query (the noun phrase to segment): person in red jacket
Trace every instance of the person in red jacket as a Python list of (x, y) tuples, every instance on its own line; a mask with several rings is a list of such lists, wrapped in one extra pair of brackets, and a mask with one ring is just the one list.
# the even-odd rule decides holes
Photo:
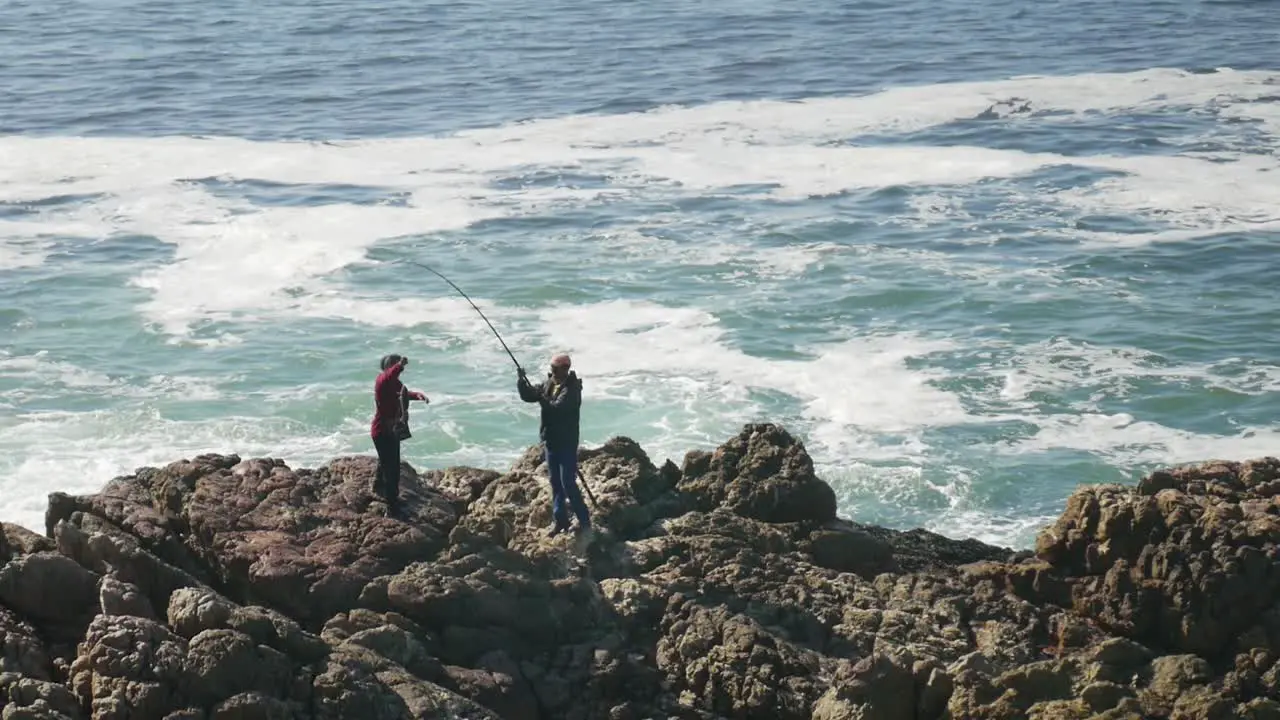
[(392, 354), (381, 358), (381, 371), (374, 383), (375, 411), (371, 426), (371, 435), (378, 457), (378, 468), (373, 490), (383, 495), (391, 512), (399, 511), (400, 437), (396, 427), (402, 420), (407, 403), (402, 404), (402, 396), (429, 403), (426, 394), (406, 389), (399, 378), (408, 363), (408, 359), (397, 354)]

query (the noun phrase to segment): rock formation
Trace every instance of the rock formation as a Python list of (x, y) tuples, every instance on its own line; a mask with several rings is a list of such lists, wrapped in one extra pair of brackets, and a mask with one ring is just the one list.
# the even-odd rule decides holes
[(774, 425), (750, 425), (717, 449), (656, 466), (635, 442), (621, 437), (579, 454), (596, 500), (594, 539), (548, 538), (550, 495), (537, 447), (504, 473), (461, 466), (419, 474), (406, 464), (402, 472), (403, 516), (394, 518), (371, 492), (373, 457), (338, 458), (318, 470), (292, 469), (279, 460), (206, 455), (114, 479), (95, 496), (50, 495), (45, 537), (7, 524), (0, 538), (1, 718), (156, 720), (459, 718), (481, 720), (930, 720), (942, 718), (1280, 718), (1280, 564), (1280, 461), (1219, 462), (1152, 473), (1136, 485), (1080, 488), (1031, 554), (921, 532), (898, 532), (837, 519), (834, 492), (818, 478), (802, 443)]

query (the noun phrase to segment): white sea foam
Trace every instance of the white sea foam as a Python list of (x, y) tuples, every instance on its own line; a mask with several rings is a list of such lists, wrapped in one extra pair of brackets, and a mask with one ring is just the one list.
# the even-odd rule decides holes
[(0, 350), (0, 379), (18, 380), (22, 383), (13, 390), (0, 393), (0, 398), (19, 400), (57, 392), (86, 393), (101, 397), (146, 399), (167, 398), (179, 398), (191, 400), (215, 400), (225, 397), (220, 385), (236, 380), (234, 376), (223, 375), (216, 379), (187, 375), (172, 375), (162, 374), (132, 379), (111, 376), (75, 363), (57, 359), (47, 350), (28, 355), (14, 355)]
[(830, 242), (798, 242), (772, 247), (734, 242), (736, 228), (725, 229), (709, 237), (696, 236), (678, 241), (668, 236), (655, 234), (642, 229), (623, 227), (593, 236), (594, 252), (631, 261), (643, 261), (648, 268), (656, 264), (676, 267), (722, 267), (727, 272), (740, 272), (747, 269), (754, 278), (782, 279), (795, 277), (816, 266), (820, 267), (828, 257), (848, 252), (849, 248)]
[[(568, 349), (587, 380), (592, 406), (622, 402), (588, 423), (586, 443), (597, 443), (616, 433), (637, 437), (657, 461), (721, 442), (744, 422), (780, 419), (778, 408), (752, 394), (763, 391), (792, 397), (799, 411), (787, 424), (804, 437), (824, 476), (838, 485), (845, 513), (857, 514), (860, 496), (887, 502), (933, 492), (946, 497), (946, 507), (927, 521), (932, 529), (999, 542), (1025, 542), (1039, 520), (985, 515), (972, 505), (963, 478), (924, 484), (920, 471), (947, 462), (927, 437), (929, 430), (1018, 418), (1039, 428), (1031, 437), (994, 443), (990, 448), (1001, 454), (1031, 455), (1062, 450), (1086, 451), (1122, 466), (1216, 457), (1238, 458), (1274, 452), (1280, 432), (1262, 427), (1235, 435), (1187, 432), (1125, 415), (1106, 415), (1081, 407), (1075, 413), (1045, 414), (1020, 400), (1033, 390), (1054, 392), (1086, 383), (1107, 383), (1141, 375), (1228, 384), (1215, 366), (1167, 367), (1148, 362), (1143, 352), (1122, 348), (1100, 348), (1056, 341), (1021, 348), (1017, 369), (1023, 386), (1004, 393), (1016, 409), (1003, 418), (967, 410), (962, 393), (938, 389), (953, 371), (910, 368), (907, 363), (958, 350), (956, 343), (901, 334), (860, 337), (814, 350), (808, 359), (759, 358), (736, 349), (715, 317), (702, 310), (622, 301), (584, 306), (555, 307), (512, 318), (507, 336), (520, 345), (531, 368), (552, 351)], [(6, 413), (9, 422), (0, 423), (0, 451), (11, 465), (0, 467), (19, 522), (37, 528), (48, 486), (86, 493), (112, 475), (206, 451), (227, 451), (283, 457), (295, 464), (314, 464), (350, 450), (366, 431), (367, 415), (358, 412), (339, 427), (324, 430), (267, 418), (234, 417), (181, 423), (137, 405), (84, 413)], [(428, 457), (429, 466), (460, 463), (502, 468), (535, 436), (536, 408), (514, 402), (511, 387), (458, 394), (437, 380), (428, 383), (433, 402), (423, 439), (443, 434), (451, 438)], [(152, 377), (133, 390), (106, 376), (43, 356), (0, 358), (0, 374), (62, 383), (67, 391), (146, 398), (221, 392), (211, 381), (184, 377)], [(504, 434), (504, 442), (479, 444), (458, 420), (471, 417), (522, 431)], [(483, 375), (509, 362), (486, 338), (470, 337), (478, 349), (466, 356)], [(1255, 367), (1237, 389), (1274, 393), (1278, 368)], [(351, 389), (311, 385), (267, 399), (314, 402)], [(440, 301), (418, 307), (428, 321), (441, 318)]]
[[(1224, 164), (1193, 157), (1073, 157), (963, 146), (829, 146), (870, 133), (903, 132), (978, 116), (992, 106), (1019, 97), (1034, 110), (1073, 113), (1219, 105), (1234, 113), (1271, 118), (1271, 106), (1253, 103), (1273, 90), (1271, 72), (1226, 70), (1211, 75), (1154, 69), (1132, 73), (1046, 77), (894, 88), (864, 96), (784, 101), (723, 102), (610, 116), (582, 115), (464, 131), (448, 137), (318, 143), (258, 142), (227, 138), (0, 138), (0, 200), (19, 202), (59, 195), (88, 194), (100, 196), (77, 214), (51, 210), (38, 221), (19, 236), (47, 233), (103, 237), (119, 232), (144, 232), (178, 247), (173, 264), (145, 271), (135, 282), (154, 293), (143, 312), (166, 333), (181, 335), (200, 319), (221, 319), (289, 308), (298, 291), (314, 292), (321, 277), (360, 260), (371, 245), (386, 238), (460, 228), (482, 219), (599, 201), (603, 197), (631, 192), (710, 192), (742, 184), (767, 185), (774, 197), (789, 199), (898, 185), (966, 185), (982, 179), (1015, 177), (1049, 165), (1068, 163), (1128, 173), (1083, 189), (1058, 193), (1056, 200), (1083, 211), (1108, 210), (1158, 216), (1182, 232), (1272, 221), (1271, 205), (1279, 190), (1273, 158), (1251, 157)], [(407, 206), (256, 207), (220, 198), (190, 181), (205, 178), (296, 184), (340, 183), (373, 186), (410, 199)], [(608, 188), (553, 187), (498, 189), (493, 180), (520, 176), (536, 168), (605, 174)], [(12, 243), (4, 243), (7, 264), (39, 262), (38, 253), (13, 256)], [(954, 207), (944, 196), (933, 206)]]
[(1272, 144), (1280, 143), (1280, 102), (1275, 101), (1273, 93), (1270, 101), (1266, 103), (1244, 103), (1230, 106), (1222, 110), (1223, 116), (1252, 121), (1257, 124), (1263, 131)]
[(1001, 547), (1022, 548), (1034, 547), (1036, 537), (1042, 529), (1056, 521), (1060, 514), (1029, 515), (1024, 513), (995, 513), (991, 511), (978, 509), (958, 510), (951, 509), (942, 513), (931, 523), (930, 530), (948, 537), (961, 538), (971, 538)]
[(58, 386), (64, 389), (74, 389), (93, 388), (97, 390), (107, 390), (119, 386), (118, 382), (101, 373), (78, 366), (72, 363), (53, 359), (46, 350), (30, 355), (15, 356), (7, 352), (0, 351), (0, 377), (20, 379), (28, 386)]
[(1131, 468), (1199, 461), (1216, 458), (1234, 460), (1275, 455), (1280, 443), (1280, 429), (1273, 427), (1245, 427), (1232, 434), (1194, 432), (1166, 426), (1153, 421), (1138, 419), (1127, 413), (1093, 413), (1089, 414), (1062, 414), (1037, 418), (1038, 430), (1032, 438), (1005, 443), (1002, 451), (1017, 454), (1035, 453), (1065, 449), (1089, 452), (1119, 467)]
[(709, 136), (730, 143), (767, 145), (816, 144), (847, 139), (858, 134), (913, 132), (955, 120), (976, 118), (994, 105), (1016, 99), (1026, 100), (1033, 112), (1079, 113), (1203, 106), (1229, 99), (1248, 101), (1274, 95), (1275, 72), (1224, 69), (1210, 75), (1173, 69), (1156, 68), (1128, 73), (1089, 73), (1066, 76), (1030, 76), (1001, 80), (895, 87), (864, 96), (815, 98), (792, 101), (756, 100), (712, 103), (693, 107), (665, 107), (646, 112), (607, 116), (583, 115), (522, 123), (500, 128), (473, 130), (460, 135), (483, 145), (497, 142), (551, 144), (570, 139), (579, 146), (589, 148), (661, 144), (675, 146), (686, 140), (700, 141)]
[(1171, 230), (1187, 232), (1251, 231), (1280, 223), (1275, 201), (1280, 194), (1280, 167), (1273, 156), (1235, 156), (1224, 162), (1211, 158), (1189, 157), (1095, 158), (1088, 161), (1095, 166), (1125, 171), (1128, 175), (1100, 180), (1085, 188), (1060, 191), (1053, 196), (1059, 202), (1085, 210), (1151, 218), (1172, 226)]
[(1210, 363), (1168, 363), (1154, 353), (1137, 348), (1100, 346), (1061, 338), (1052, 338), (1043, 342), (1019, 348), (1004, 376), (1004, 385), (1000, 393), (1002, 399), (1013, 402), (1022, 401), (1035, 392), (1057, 393), (1071, 388), (1096, 387), (1098, 391), (1121, 397), (1128, 394), (1127, 384), (1137, 379), (1193, 384), (1249, 395), (1264, 395), (1280, 391), (1280, 366), (1250, 361), (1244, 373), (1224, 374), (1225, 367), (1241, 360), (1232, 358)]

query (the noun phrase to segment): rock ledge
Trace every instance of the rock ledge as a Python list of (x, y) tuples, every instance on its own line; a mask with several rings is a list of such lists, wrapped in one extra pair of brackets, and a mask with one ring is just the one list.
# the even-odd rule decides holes
[(1280, 459), (1212, 462), (1154, 472), (1134, 486), (1082, 486), (1030, 554), (914, 531), (905, 533), (838, 520), (834, 492), (818, 478), (804, 444), (776, 425), (752, 424), (716, 449), (657, 466), (635, 442), (623, 436), (580, 452), (581, 467), (596, 498), (594, 538), (548, 537), (550, 495), (536, 446), (504, 473), (460, 466), (421, 474), (403, 466), (404, 516), (392, 518), (371, 491), (373, 457), (340, 457), (317, 469), (293, 469), (276, 459), (205, 455), (113, 479), (97, 495), (50, 495), (45, 537), (6, 523), (0, 536), (0, 719), (260, 720), (434, 718), (536, 720), (930, 720), (944, 718), (1280, 718)]

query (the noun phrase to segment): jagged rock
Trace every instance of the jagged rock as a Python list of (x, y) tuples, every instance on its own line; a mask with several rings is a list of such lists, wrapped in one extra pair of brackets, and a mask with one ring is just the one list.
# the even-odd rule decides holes
[(302, 629), (298, 623), (275, 610), (254, 606), (240, 607), (206, 588), (184, 588), (175, 592), (169, 604), (168, 622), (175, 632), (190, 640), (208, 630), (232, 630), (245, 635), (255, 643), (278, 651), (303, 664), (319, 661), (328, 653), (328, 647), (320, 638)]
[(275, 649), (257, 644), (247, 635), (231, 629), (203, 630), (189, 641), (185, 668), (190, 684), (189, 696), (196, 704), (207, 706), (242, 693), (257, 692), (267, 696), (288, 696), (293, 672), (290, 659)]
[(808, 718), (815, 702), (822, 694), (825, 685), (818, 679), (823, 662), (818, 654), (781, 640), (751, 619), (722, 608), (705, 609), (692, 602), (676, 603), (669, 610), (663, 621), (663, 637), (657, 645), (657, 666), (673, 682), (672, 689), (713, 712), (732, 717), (794, 719)]
[(16, 555), (25, 555), (54, 549), (54, 545), (50, 539), (39, 535), (25, 528), (9, 523), (0, 523), (0, 563), (6, 562)]
[(415, 678), (403, 669), (366, 648), (346, 644), (331, 655), (321, 673), (316, 676), (314, 690), (314, 717), (324, 720), (344, 720), (348, 718), (368, 718), (372, 720), (399, 720), (404, 717), (425, 720), (500, 720), (498, 715), (435, 684)]
[(879, 573), (896, 570), (893, 549), (888, 543), (854, 527), (832, 522), (829, 527), (825, 527), (812, 533), (802, 548), (810, 554), (814, 563), (820, 566), (839, 571), (854, 572), (870, 579)]
[(304, 715), (304, 710), (295, 703), (289, 703), (258, 692), (245, 692), (234, 696), (217, 704), (210, 716), (210, 720), (293, 720)]
[(921, 717), (938, 717), (950, 694), (945, 676), (938, 676), (933, 681), (937, 687), (929, 699), (929, 708), (921, 707), (917, 712), (917, 679), (913, 673), (914, 660), (909, 653), (899, 652), (875, 653), (855, 663), (842, 663), (837, 672), (835, 682), (813, 707), (812, 720), (894, 720)]
[(23, 617), (29, 619), (48, 637), (57, 641), (67, 641), (79, 636), (96, 610), (98, 577), (67, 557), (49, 549), (30, 554), (16, 556), (0, 569), (0, 601)]
[(686, 455), (679, 485), (680, 490), (693, 498), (697, 509), (708, 510), (720, 505), (740, 515), (768, 522), (793, 522), (805, 520), (828, 521), (836, 518), (836, 497), (830, 486), (816, 478), (812, 461), (801, 443), (780, 427), (769, 424), (747, 425), (739, 436), (722, 445), (713, 453), (694, 452)]
[(137, 540), (114, 526), (78, 512), (68, 520), (60, 521), (53, 528), (58, 550), (92, 572), (101, 575), (114, 577), (118, 581), (132, 587), (141, 597), (134, 603), (137, 608), (144, 600), (154, 613), (165, 614), (170, 596), (179, 588), (204, 586), (201, 581), (189, 573), (162, 560), (141, 548)]
[(1256, 698), (1239, 706), (1239, 717), (1245, 720), (1280, 720), (1280, 703), (1270, 698)]
[(67, 718), (77, 720), (83, 717), (80, 705), (75, 695), (64, 685), (44, 680), (23, 677), (15, 673), (0, 673), (0, 704), (4, 709), (3, 717), (50, 718)]
[(89, 707), (94, 720), (124, 720), (163, 717), (168, 713), (183, 706), (180, 689), (188, 684), (184, 663), (187, 649), (186, 642), (155, 621), (124, 615), (99, 615), (90, 625), (71, 669), (69, 683), (83, 706)]
[(203, 708), (209, 708), (208, 718), (291, 718), (314, 717), (365, 717), (354, 712), (372, 708), (370, 717), (445, 717), (493, 719), (492, 713), (435, 684), (414, 676), (401, 662), (429, 666), (433, 660), (411, 636), (396, 636), (397, 628), (384, 625), (360, 631), (333, 647), (305, 631), (295, 622), (269, 609), (238, 606), (208, 589), (184, 588), (169, 602), (169, 620), (178, 634), (153, 620), (127, 615), (99, 615), (90, 627), (71, 669), (70, 683), (80, 704), (91, 708), (94, 718), (206, 717)]
[(148, 599), (140, 593), (137, 587), (129, 583), (122, 582), (113, 576), (108, 575), (102, 579), (100, 586), (100, 610), (103, 615), (131, 615), (142, 618), (155, 619), (157, 616)]
[(382, 504), (370, 493), (377, 462), (368, 457), (338, 458), (319, 470), (294, 471), (278, 460), (242, 460), (237, 456), (206, 455), (117, 479), (96, 497), (52, 497), (46, 523), (52, 535), (58, 523), (80, 513), (99, 516), (138, 538), (142, 546), (174, 568), (248, 603), (276, 606), (307, 626), (318, 628), (331, 614), (350, 607), (368, 580), (440, 551), (458, 515), (448, 496), (422, 484), (410, 467), (402, 473), (401, 492), (407, 514), (403, 520), (386, 517), (372, 506)]
[(9, 673), (41, 680), (48, 680), (52, 678), (53, 664), (42, 641), (33, 626), (20, 618), (4, 606), (0, 607), (0, 673)]
[(450, 665), (444, 668), (445, 677), (442, 684), (492, 710), (505, 720), (540, 720), (539, 699), (523, 675), (519, 666), (504, 653), (498, 651), (484, 656), (477, 661), (478, 668), (468, 668)]
[(1212, 680), (1213, 670), (1206, 661), (1193, 655), (1174, 655), (1157, 658), (1150, 664), (1148, 686), (1143, 693), (1143, 704), (1149, 713), (1165, 715), (1172, 711), (1176, 702), (1191, 689), (1202, 686)]
[(372, 492), (373, 458), (339, 458), (316, 470), (292, 469), (277, 459), (205, 455), (113, 479), (95, 496), (50, 495), (45, 538), (8, 525), (0, 535), (0, 713), (5, 717), (313, 720), (321, 717), (611, 720), (769, 718), (876, 720), (1277, 717), (1280, 713), (1280, 602), (1280, 460), (1216, 461), (1153, 472), (1133, 486), (1089, 486), (1074, 492), (1062, 516), (1027, 554), (918, 530), (901, 532), (836, 518), (833, 489), (817, 477), (802, 443), (775, 424), (748, 425), (716, 449), (657, 464), (628, 437), (580, 450), (578, 459), (592, 497), (593, 537), (549, 537), (550, 493), (541, 447), (531, 447), (506, 473), (465, 467), (402, 473), (406, 513), (393, 519)]
[(1232, 650), (1242, 636), (1252, 637), (1254, 645), (1280, 642), (1280, 623), (1252, 627), (1269, 612), (1280, 583), (1280, 507), (1270, 491), (1278, 461), (1270, 458), (1241, 463), (1216, 461), (1150, 473), (1134, 488), (1111, 485), (1083, 488), (1072, 496), (1060, 520), (1038, 538), (1037, 553), (1070, 588), (1072, 607), (1109, 631), (1154, 646), (1215, 657)]
[(436, 488), (451, 500), (458, 515), (464, 514), (472, 503), (482, 495), (486, 487), (501, 476), (497, 471), (466, 467), (451, 467), (443, 470), (434, 470), (424, 474), (421, 479), (427, 484)]
[(445, 675), (443, 666), (409, 630), (392, 625), (383, 625), (357, 632), (346, 639), (343, 643), (367, 648), (396, 663), (418, 678), (439, 682)]

